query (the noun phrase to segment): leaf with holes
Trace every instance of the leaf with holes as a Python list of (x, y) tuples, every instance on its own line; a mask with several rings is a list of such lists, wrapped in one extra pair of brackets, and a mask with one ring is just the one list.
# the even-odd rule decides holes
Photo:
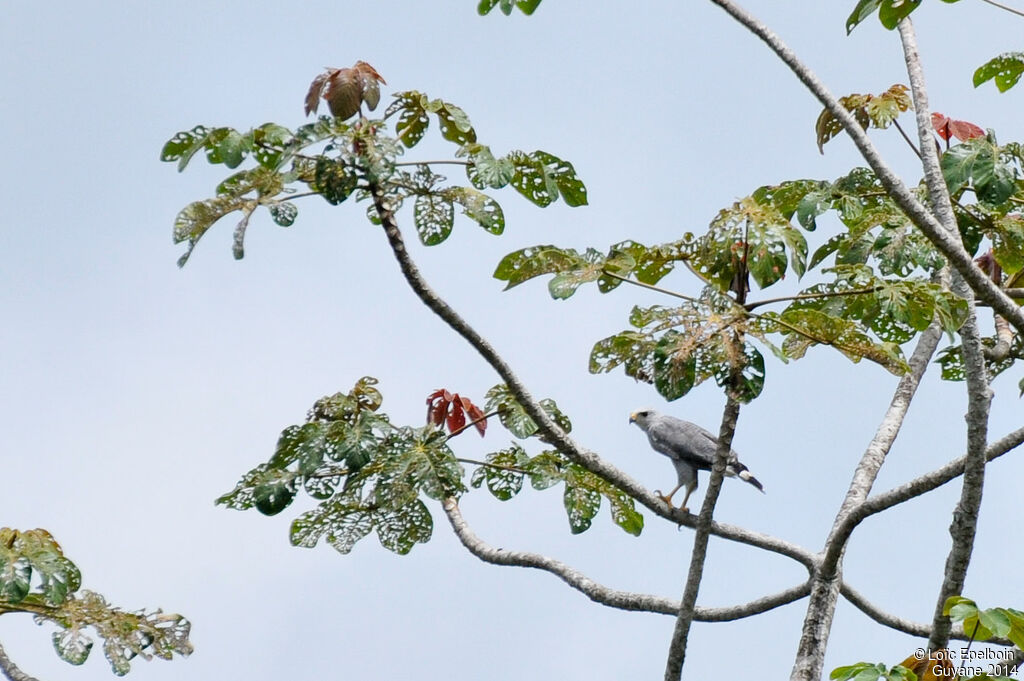
[(503, 233), (505, 225), (504, 215), (501, 206), (491, 197), (476, 189), (467, 187), (453, 187), (448, 190), (448, 195), (462, 207), (464, 214), (476, 222), (484, 229), (492, 234), (499, 235)]
[(448, 196), (440, 194), (428, 194), (417, 196), (414, 206), (414, 217), (416, 229), (422, 243), (427, 246), (437, 245), (447, 239), (451, 232), (454, 220), (454, 208), (452, 200)]
[(973, 83), (976, 88), (989, 80), (993, 80), (999, 92), (1004, 92), (1016, 85), (1024, 73), (1024, 53), (1018, 52), (1009, 52), (998, 56), (988, 61), (976, 70), (973, 77)]
[(288, 202), (272, 203), (268, 209), (274, 222), (280, 226), (284, 227), (288, 227), (292, 225), (297, 217), (298, 209), (294, 203)]
[(479, 488), (482, 484), (486, 483), (488, 490), (499, 500), (506, 501), (517, 495), (521, 491), (523, 483), (525, 466), (531, 461), (525, 451), (519, 445), (514, 444), (509, 448), (486, 455), (486, 464), (477, 468), (471, 479), (471, 485), (475, 488)]

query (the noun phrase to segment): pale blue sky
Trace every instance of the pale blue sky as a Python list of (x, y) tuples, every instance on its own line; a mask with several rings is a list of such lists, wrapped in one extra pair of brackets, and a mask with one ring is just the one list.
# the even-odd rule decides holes
[[(4, 132), (0, 289), (0, 408), (5, 456), (0, 526), (49, 528), (83, 572), (85, 584), (124, 608), (162, 607), (191, 617), (196, 651), (190, 659), (133, 664), (133, 679), (585, 679), (660, 678), (673, 620), (600, 608), (547, 574), (482, 565), (460, 548), (436, 506), (434, 540), (399, 558), (367, 537), (351, 555), (289, 547), (286, 529), (306, 500), (275, 518), (214, 508), (213, 500), (271, 452), (281, 428), (300, 421), (313, 401), (368, 374), (379, 377), (387, 410), (397, 422), (420, 423), (425, 395), (441, 385), (478, 399), (498, 378), (405, 289), (381, 234), (363, 218), (363, 206), (305, 203), (290, 230), (254, 217), (243, 262), (231, 260), (231, 221), (210, 231), (182, 272), (170, 236), (174, 216), (187, 202), (209, 196), (224, 172), (197, 159), (183, 176), (157, 159), (164, 140), (199, 123), (247, 128), (269, 121), (296, 127), (309, 81), (323, 68), (367, 60), (387, 79), (386, 93), (415, 88), (461, 105), (494, 151), (543, 149), (572, 161), (589, 189), (590, 207), (537, 209), (508, 189), (498, 194), (508, 221), (505, 235), (496, 239), (463, 219), (440, 248), (411, 247), (427, 278), (506, 355), (536, 395), (553, 397), (573, 419), (576, 438), (654, 489), (672, 483), (672, 469), (627, 422), (628, 412), (648, 403), (716, 430), (724, 398), (709, 385), (666, 407), (652, 389), (621, 375), (590, 376), (585, 366), (592, 342), (623, 329), (631, 305), (667, 302), (656, 295), (623, 288), (605, 297), (587, 288), (568, 301), (552, 301), (540, 281), (504, 293), (490, 274), (504, 253), (538, 243), (600, 248), (629, 237), (651, 244), (702, 229), (719, 209), (763, 184), (804, 177), (833, 179), (858, 162), (845, 138), (817, 153), (812, 128), (820, 107), (766, 49), (709, 3), (604, 3), (546, 0), (532, 18), (475, 15), (475, 1), (270, 3), (255, 2), (110, 3), (5, 3), (0, 16), (0, 127)], [(896, 380), (882, 369), (819, 348), (787, 367), (770, 358), (766, 393), (742, 412), (736, 446), (769, 494), (728, 482), (717, 517), (818, 549)], [(570, 536), (557, 489), (502, 503), (475, 491), (462, 504), (475, 532), (494, 545), (550, 553), (615, 588), (680, 596), (693, 535), (651, 518), (640, 539), (621, 533), (602, 513), (588, 534)], [(978, 2), (928, 3), (916, 15), (934, 109), (996, 129), (1003, 141), (1021, 138), (1020, 91), (973, 90), (970, 75), (987, 57), (1020, 47), (1021, 20)], [(930, 619), (948, 541), (947, 528), (957, 484), (863, 525), (849, 547), (846, 578), (875, 602), (913, 620)], [(905, 80), (896, 37), (871, 20), (846, 38), (843, 23), (852, 3), (749, 2), (838, 93), (878, 92)], [(782, 679), (790, 669), (805, 605), (800, 602), (751, 620), (694, 627), (685, 678), (708, 678), (714, 673)], [(940, 383), (935, 372), (877, 484), (883, 490), (962, 453), (963, 386)], [(1007, 533), (1021, 464), (1010, 455), (992, 466), (969, 593), (984, 604), (1012, 606), (1020, 551)], [(799, 582), (802, 567), (745, 547), (713, 540), (700, 603), (731, 605)], [(99, 649), (82, 669), (70, 668), (53, 654), (48, 634), (25, 618), (3, 617), (0, 640), (24, 670), (46, 680), (112, 678)], [(828, 668), (864, 659), (897, 663), (919, 643), (876, 625), (843, 602), (836, 617)], [(994, 438), (1020, 425), (1017, 372), (995, 383)], [(892, 131), (873, 135), (908, 181), (917, 182), (912, 157)], [(507, 445), (497, 426), (483, 442), (460, 437), (461, 454), (475, 457)], [(451, 148), (434, 143), (408, 153), (409, 159), (434, 158)], [(698, 284), (681, 271), (665, 284), (692, 293)]]

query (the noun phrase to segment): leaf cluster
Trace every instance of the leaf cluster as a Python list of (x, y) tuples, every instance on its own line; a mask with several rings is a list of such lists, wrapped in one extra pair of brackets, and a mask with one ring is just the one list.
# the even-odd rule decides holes
[[(309, 93), (314, 105), (321, 95), (343, 99), (344, 84), (332, 86), (332, 77), (352, 71), (352, 83), (361, 83), (354, 110), (347, 100), (338, 104), (346, 115), (322, 118), (293, 130), (271, 122), (245, 132), (232, 128), (199, 126), (178, 133), (163, 146), (160, 160), (176, 163), (181, 172), (201, 150), (209, 162), (236, 169), (249, 159), (254, 164), (229, 176), (217, 186), (215, 197), (190, 203), (176, 217), (173, 235), (175, 243), (187, 242), (187, 250), (177, 263), (183, 267), (197, 243), (218, 220), (234, 212), (241, 216), (235, 228), (233, 253), (236, 259), (244, 257), (244, 241), (250, 218), (258, 208), (266, 208), (275, 224), (289, 228), (299, 212), (295, 200), (316, 194), (335, 206), (354, 196), (358, 202), (368, 199), (370, 182), (382, 189), (387, 206), (397, 212), (407, 200), (413, 202), (413, 216), (418, 236), (424, 245), (436, 245), (447, 239), (454, 225), (455, 207), (490, 234), (502, 234), (506, 225), (501, 205), (485, 191), (510, 186), (533, 203), (544, 208), (560, 197), (570, 206), (586, 205), (586, 190), (571, 164), (545, 151), (514, 152), (496, 158), (487, 146), (477, 143), (477, 135), (466, 113), (454, 104), (414, 91), (398, 92), (380, 120), (359, 119), (350, 125), (342, 121), (358, 109), (358, 101), (367, 101), (367, 82), (376, 88), (377, 72), (362, 76), (356, 67), (323, 74)], [(441, 161), (465, 166), (468, 186), (450, 185), (433, 168), (438, 162), (403, 162), (398, 159), (422, 140), (433, 118), (437, 119), (442, 138), (457, 145), (455, 156), (466, 160)], [(372, 205), (367, 212), (370, 221), (379, 225), (380, 219)], [(394, 135), (388, 135), (388, 119), (396, 117)]]
[(487, 455), (485, 465), (478, 466), (471, 478), (471, 485), (476, 488), (485, 485), (495, 498), (506, 501), (517, 495), (523, 487), (524, 479), (528, 478), (532, 487), (537, 490), (544, 490), (563, 482), (563, 502), (572, 534), (578, 534), (589, 529), (602, 504), (602, 499), (607, 500), (613, 522), (632, 535), (638, 536), (642, 531), (644, 523), (643, 516), (636, 510), (634, 500), (615, 486), (581, 467), (554, 450), (545, 450), (531, 458), (518, 443), (513, 443), (510, 447)]
[(957, 595), (948, 598), (943, 607), (943, 614), (955, 622), (961, 622), (965, 631), (973, 640), (984, 641), (994, 638), (1009, 639), (1018, 649), (1024, 649), (1024, 612), (1015, 609), (995, 607), (981, 610), (973, 600)]
[[(848, 35), (859, 24), (864, 20), (877, 12), (880, 22), (887, 30), (894, 30), (901, 20), (908, 16), (921, 5), (922, 0), (859, 0), (846, 22), (846, 28)], [(942, 0), (950, 4), (959, 0)]]
[(136, 657), (172, 659), (174, 652), (187, 657), (193, 650), (189, 642), (190, 622), (180, 615), (153, 611), (126, 612), (110, 605), (97, 593), (81, 589), (80, 571), (48, 532), (41, 529), (21, 531), (0, 527), (0, 613), (25, 612), (33, 614), (38, 623), (49, 621), (60, 628), (51, 636), (55, 650), (62, 659), (74, 665), (83, 665), (92, 650), (93, 640), (85, 631), (90, 627), (104, 640), (103, 650), (115, 674), (120, 676), (130, 672), (130, 661)]
[[(902, 112), (914, 109), (907, 85), (895, 84), (879, 95), (863, 94), (851, 94), (840, 98), (839, 103), (850, 112), (861, 127), (865, 129), (872, 127), (882, 129), (888, 128)], [(823, 153), (823, 145), (842, 131), (842, 124), (829, 109), (824, 108), (818, 118), (815, 127), (819, 151)]]
[[(665, 399), (675, 400), (709, 378), (732, 391), (737, 400), (750, 401), (764, 389), (765, 365), (760, 345), (784, 361), (801, 358), (812, 345), (830, 345), (855, 362), (866, 358), (899, 375), (907, 369), (900, 347), (938, 318), (946, 332), (953, 334), (966, 318), (966, 303), (923, 277), (942, 265), (942, 258), (886, 193), (875, 175), (867, 169), (857, 169), (833, 182), (798, 180), (762, 187), (718, 213), (702, 236), (687, 234), (677, 241), (651, 246), (629, 241), (617, 243), (604, 252), (591, 247), (582, 252), (550, 245), (533, 246), (507, 254), (493, 273), (511, 288), (541, 275), (552, 275), (547, 288), (554, 299), (570, 298), (581, 285), (593, 282), (605, 294), (626, 281), (653, 288), (681, 262), (706, 285), (697, 297), (657, 289), (685, 300), (678, 306), (635, 307), (629, 318), (631, 328), (596, 342), (590, 357), (590, 372), (608, 372), (621, 365), (628, 376), (652, 384)], [(799, 278), (817, 267), (826, 279), (789, 297), (740, 304), (732, 295), (750, 279), (761, 289), (776, 285), (791, 271)], [(820, 215), (833, 212), (843, 228), (810, 254), (805, 232), (815, 232)], [(753, 312), (768, 304), (786, 303), (782, 310)]]
[(978, 68), (973, 75), (973, 83), (975, 88), (992, 79), (1000, 93), (1004, 92), (1016, 85), (1024, 73), (1024, 53), (1018, 52), (1008, 52), (993, 58)]
[[(349, 553), (358, 541), (374, 531), (384, 547), (401, 555), (432, 538), (433, 520), (425, 501), (457, 497), (465, 492), (463, 463), (450, 448), (449, 441), (467, 427), (466, 414), (475, 420), (485, 414), (469, 400), (440, 390), (430, 395), (426, 426), (395, 426), (381, 410), (382, 396), (373, 377), (362, 377), (348, 393), (339, 393), (317, 400), (304, 423), (290, 426), (283, 431), (271, 459), (246, 473), (232, 491), (221, 496), (216, 503), (238, 510), (254, 508), (265, 515), (276, 515), (290, 506), (300, 490), (319, 503), (315, 508), (299, 515), (292, 523), (290, 538), (294, 546), (313, 547), (322, 539), (342, 553)], [(537, 460), (535, 475), (556, 476), (550, 484), (562, 480), (574, 490), (566, 503), (574, 532), (589, 528), (594, 494), (606, 496), (613, 505), (613, 518), (631, 532), (637, 529), (637, 520), (624, 509), (633, 510), (632, 502), (616, 489), (576, 466), (542, 462), (552, 458), (551, 453)], [(497, 414), (503, 426), (518, 439), (538, 436), (538, 427), (503, 384), (487, 391), (485, 411)], [(539, 403), (565, 432), (572, 426), (553, 400), (545, 399)], [(496, 478), (488, 484), (492, 491), (503, 488)], [(494, 464), (486, 464), (488, 474), (494, 475)], [(509, 458), (496, 453), (499, 463)], [(448, 424), (449, 435), (439, 427)]]

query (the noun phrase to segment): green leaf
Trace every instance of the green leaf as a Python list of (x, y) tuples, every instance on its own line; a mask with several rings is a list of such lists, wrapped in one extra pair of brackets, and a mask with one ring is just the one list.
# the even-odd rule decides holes
[(272, 123), (267, 123), (251, 131), (254, 150), (254, 156), (259, 164), (269, 170), (278, 170), (283, 162), (288, 156), (285, 152), (287, 147), (296, 140), (292, 132), (283, 126)]
[(941, 167), (951, 192), (955, 192), (968, 184), (974, 188), (980, 201), (993, 205), (999, 205), (1006, 201), (1016, 190), (1014, 170), (1000, 158), (998, 146), (986, 137), (978, 137), (954, 146), (944, 153), (941, 160)]
[(563, 496), (563, 503), (567, 514), (571, 532), (576, 535), (590, 528), (593, 520), (600, 508), (601, 500), (601, 495), (596, 491), (579, 486), (570, 485), (567, 481)]
[(82, 665), (88, 658), (93, 644), (92, 640), (79, 629), (68, 629), (52, 633), (52, 641), (56, 652), (61, 659), (73, 665)]
[(336, 161), (322, 156), (317, 158), (315, 165), (314, 178), (310, 185), (311, 189), (319, 193), (330, 205), (336, 205), (346, 200), (357, 187), (358, 176), (354, 167), (342, 161)]
[(543, 165), (546, 176), (552, 179), (566, 204), (572, 207), (587, 205), (587, 191), (582, 181), (578, 178), (572, 164), (546, 152), (538, 150), (532, 153), (530, 157)]
[(1000, 608), (992, 608), (980, 612), (978, 617), (980, 624), (979, 631), (982, 627), (992, 634), (985, 638), (977, 638), (977, 640), (986, 640), (992, 636), (999, 637), (1006, 637), (1009, 633), (1011, 629), (1011, 623), (1010, 618), (1007, 612)]
[(254, 201), (232, 196), (222, 196), (216, 198), (193, 202), (180, 211), (175, 220), (173, 234), (174, 243), (189, 242), (187, 250), (179, 259), (177, 264), (180, 268), (185, 265), (198, 241), (215, 222), (229, 213), (256, 205)]
[(558, 198), (558, 187), (553, 178), (547, 173), (543, 162), (538, 160), (532, 155), (517, 151), (510, 154), (509, 158), (514, 168), (514, 172), (511, 182), (513, 188), (537, 206), (544, 208)]
[(995, 221), (996, 232), (993, 236), (993, 254), (996, 260), (1005, 272), (1011, 275), (1024, 269), (1024, 219), (1018, 214), (1013, 213), (1001, 216)]
[(672, 401), (688, 393), (697, 384), (697, 354), (693, 352), (682, 352), (680, 346), (680, 340), (685, 345), (689, 345), (681, 333), (671, 330), (664, 334), (658, 342), (654, 352), (654, 385), (658, 392), (668, 401)]
[(879, 18), (884, 27), (890, 30), (895, 29), (899, 22), (906, 17), (919, 6), (922, 0), (882, 0), (879, 12)]
[(492, 234), (499, 235), (504, 231), (505, 223), (503, 212), (497, 201), (482, 192), (472, 188), (464, 187), (455, 187), (448, 190), (448, 195), (456, 202), (462, 206), (464, 214), (476, 222), (484, 229)]
[[(486, 392), (484, 412), (498, 411), (501, 424), (518, 438), (524, 439), (538, 433), (538, 426), (512, 394), (506, 384), (498, 384)], [(569, 419), (560, 410), (554, 400), (547, 397), (538, 401), (539, 405), (558, 426), (565, 432), (570, 432), (572, 427)]]
[(204, 143), (208, 162), (215, 164), (223, 163), (229, 168), (234, 168), (241, 164), (247, 154), (251, 149), (251, 138), (243, 135), (231, 128), (217, 128), (210, 131)]
[(564, 480), (570, 463), (565, 457), (558, 452), (553, 450), (543, 452), (530, 459), (523, 467), (527, 470), (532, 487), (537, 490), (545, 490)]
[(487, 455), (486, 459), (487, 465), (478, 467), (473, 475), (471, 483), (473, 487), (480, 487), (485, 481), (489, 491), (499, 500), (506, 501), (518, 494), (522, 488), (525, 468), (529, 463), (529, 458), (524, 449), (513, 442), (512, 447)]
[(787, 355), (794, 359), (802, 357), (811, 345), (824, 344), (833, 346), (855, 363), (864, 358), (872, 360), (896, 375), (906, 373), (907, 367), (897, 344), (884, 342), (878, 343), (871, 340), (858, 324), (814, 309), (804, 309), (790, 306), (780, 316), (764, 315), (770, 319), (777, 319), (780, 323), (779, 330), (787, 336), (782, 346)]
[(454, 223), (454, 209), (452, 200), (446, 196), (438, 194), (426, 194), (417, 196), (414, 207), (414, 217), (416, 229), (422, 243), (427, 246), (431, 246), (439, 244), (446, 240), (450, 234)]
[(297, 217), (298, 209), (294, 203), (288, 202), (272, 203), (268, 209), (274, 222), (280, 226), (284, 227), (288, 227), (292, 225)]
[(999, 92), (1004, 92), (1016, 85), (1024, 72), (1024, 53), (1018, 52), (1010, 52), (998, 56), (988, 61), (976, 70), (973, 77), (973, 83), (976, 88), (988, 80), (993, 79)]
[(189, 131), (183, 131), (178, 133), (165, 144), (161, 152), (161, 161), (169, 162), (178, 161), (178, 172), (183, 171), (196, 152), (202, 148), (210, 130), (200, 125)]
[(435, 112), (438, 117), (442, 136), (446, 140), (462, 145), (476, 142), (476, 134), (466, 113), (459, 107), (453, 104), (439, 100), (434, 100), (441, 103)]
[(30, 591), (32, 572), (31, 564), (24, 556), (16, 555), (0, 555), (0, 599), (16, 604), (25, 599)]
[(411, 503), (386, 513), (381, 513), (376, 521), (376, 528), (379, 541), (384, 548), (400, 555), (406, 555), (416, 543), (426, 543), (431, 538), (433, 525), (431, 515), (421, 500), (417, 499)]
[(255, 488), (253, 495), (255, 507), (262, 513), (269, 516), (279, 513), (289, 506), (295, 495), (294, 487), (289, 481), (283, 480), (270, 482)]
[(505, 288), (507, 290), (528, 280), (541, 275), (570, 269), (579, 262), (581, 256), (573, 249), (562, 249), (552, 245), (540, 245), (522, 249), (506, 255), (498, 264), (493, 275), (496, 279), (508, 282)]
[(511, 160), (507, 158), (496, 159), (488, 147), (480, 144), (469, 144), (462, 148), (457, 155), (469, 155), (469, 163), (466, 168), (467, 176), (475, 188), (482, 190), (488, 188), (498, 189), (507, 185), (513, 178), (516, 172), (515, 167)]
[(849, 35), (855, 27), (865, 19), (873, 14), (880, 6), (882, 0), (859, 0), (853, 11), (846, 21), (846, 30)]
[(398, 111), (402, 111), (395, 126), (396, 135), (401, 143), (408, 148), (415, 146), (423, 137), (429, 125), (429, 117), (424, 107), (427, 100), (426, 96), (416, 91), (409, 91), (396, 94), (396, 99), (386, 110), (385, 115), (389, 116)]

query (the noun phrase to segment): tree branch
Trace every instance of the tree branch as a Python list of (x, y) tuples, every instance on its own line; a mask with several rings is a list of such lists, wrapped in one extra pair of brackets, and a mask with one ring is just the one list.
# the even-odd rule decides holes
[[(594, 581), (579, 571), (562, 562), (540, 554), (518, 551), (508, 551), (490, 546), (473, 533), (464, 518), (455, 498), (447, 498), (442, 502), (442, 506), (456, 535), (465, 548), (474, 556), (485, 562), (497, 565), (539, 569), (553, 574), (597, 603), (622, 610), (654, 613), (676, 616), (679, 611), (679, 602), (671, 599), (650, 595), (611, 589)], [(717, 622), (737, 620), (766, 612), (799, 599), (807, 594), (808, 588), (806, 583), (743, 604), (727, 607), (695, 609), (695, 619), (699, 621)]]
[(12, 681), (39, 681), (36, 678), (24, 672), (14, 664), (0, 644), (0, 670), (6, 678)]
[(721, 488), (739, 413), (739, 402), (730, 396), (724, 409), (717, 448), (706, 493), (698, 518), (689, 570), (666, 662), (665, 681), (674, 681), (681, 679), (689, 631), (696, 614), (696, 601), (705, 563), (713, 513)]
[[(1024, 332), (1024, 311), (974, 265), (972, 258), (953, 235), (946, 232), (941, 224), (913, 194), (889, 166), (885, 163), (867, 135), (846, 108), (841, 105), (818, 78), (773, 31), (731, 0), (710, 0), (764, 42), (841, 124), (889, 194), (911, 220), (943, 254), (981, 300), (987, 303), (1003, 316), (1020, 332)], [(922, 156), (928, 156), (923, 147)]]
[[(566, 435), (532, 397), (521, 381), (485, 338), (481, 336), (429, 287), (409, 255), (393, 213), (386, 201), (381, 187), (374, 181), (370, 181), (370, 192), (393, 253), (407, 282), (423, 303), (469, 343), (501, 377), (548, 442), (571, 460), (612, 483), (657, 515), (679, 525), (694, 528), (696, 517), (671, 507), (628, 475), (604, 461), (594, 453), (582, 448)], [(808, 549), (779, 538), (732, 525), (714, 522), (711, 526), (711, 534), (790, 557), (808, 568), (814, 564), (815, 556)]]
[[(968, 289), (969, 275), (958, 268), (953, 280), (953, 292), (967, 300), (968, 316), (960, 331), (968, 396), (967, 425), (967, 452), (965, 457), (963, 487), (950, 529), (952, 545), (946, 561), (943, 582), (938, 595), (928, 649), (933, 650), (946, 647), (951, 629), (950, 619), (943, 614), (944, 604), (948, 597), (962, 592), (973, 548), (984, 483), (987, 431), (991, 395), (977, 320), (974, 293), (982, 294), (972, 283)], [(898, 26), (914, 102), (927, 188), (932, 210), (948, 237), (963, 249), (955, 215), (936, 149), (930, 143), (933, 139), (926, 87), (912, 22), (906, 17)], [(990, 286), (999, 289), (979, 267), (972, 266), (970, 274), (982, 276)]]
[[(879, 608), (866, 599), (863, 595), (844, 582), (841, 589), (843, 597), (869, 617), (878, 623), (906, 634), (923, 638), (930, 637), (933, 630), (932, 625), (913, 621), (893, 615)], [(964, 631), (962, 626), (958, 625), (951, 630), (949, 637), (953, 639), (967, 641), (972, 638)], [(986, 642), (1005, 646), (1013, 646), (1012, 641), (1004, 638), (994, 637), (986, 640)]]
[(793, 671), (792, 678), (810, 681), (821, 678), (827, 644), (836, 605), (842, 584), (841, 563), (849, 536), (854, 526), (848, 526), (848, 518), (866, 498), (889, 451), (902, 426), (903, 420), (929, 362), (941, 337), (941, 326), (936, 320), (922, 334), (908, 363), (911, 370), (901, 378), (888, 408), (854, 473), (850, 486), (830, 531), (820, 563), (812, 576), (812, 588)]

